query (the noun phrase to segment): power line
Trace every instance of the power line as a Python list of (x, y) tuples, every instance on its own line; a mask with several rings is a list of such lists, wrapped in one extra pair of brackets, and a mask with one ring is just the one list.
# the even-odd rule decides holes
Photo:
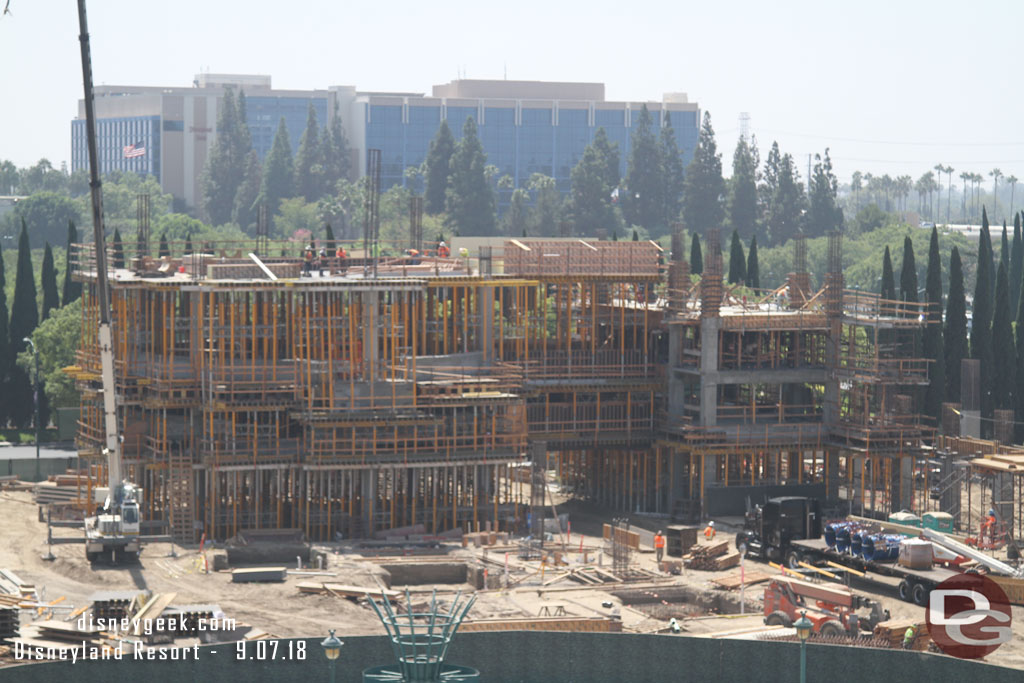
[(929, 142), (907, 141), (878, 140), (809, 134), (763, 128), (758, 129), (773, 134), (816, 139), (869, 144), (936, 147), (989, 147), (1024, 146), (1024, 142)]

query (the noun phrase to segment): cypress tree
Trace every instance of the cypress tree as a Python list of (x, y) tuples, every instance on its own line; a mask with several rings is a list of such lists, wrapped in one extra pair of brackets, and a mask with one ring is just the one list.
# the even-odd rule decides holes
[(925, 414), (934, 417), (938, 424), (941, 420), (941, 407), (945, 394), (945, 356), (942, 323), (942, 288), (941, 267), (937, 228), (933, 226), (930, 240), (926, 281), (926, 300), (928, 304), (928, 323), (925, 329), (923, 339), (924, 357), (932, 361), (929, 368), (929, 383), (926, 390), (924, 408)]
[(900, 300), (906, 302), (918, 302), (918, 284), (916, 266), (912, 240), (910, 236), (906, 236), (904, 242), (904, 247), (900, 283)]
[(978, 260), (971, 331), (970, 348), (971, 357), (980, 361), (980, 393), (982, 414), (986, 417), (991, 417), (990, 391), (993, 368), (991, 336), (992, 308), (994, 301), (992, 290), (991, 269), (992, 257), (990, 241), (985, 240), (987, 221), (983, 219), (983, 230), (979, 239)]
[(119, 269), (123, 269), (125, 265), (124, 251), (122, 239), (118, 229), (115, 229), (112, 248), (112, 263), (114, 268)]
[(12, 423), (17, 427), (23, 427), (30, 423), (34, 408), (32, 384), (27, 373), (14, 363), (14, 358), (28, 346), (23, 340), (31, 336), (39, 322), (39, 313), (37, 307), (37, 295), (26, 225), (23, 219), (19, 243), (15, 284), (9, 331), (10, 347), (9, 375), (10, 379), (8, 394), (10, 398), (9, 410)]
[(992, 343), (992, 359), (1000, 359), (998, 372), (992, 371), (992, 407), (998, 409), (1013, 409), (1013, 391), (1016, 383), (1015, 378), (1016, 363), (1007, 361), (1016, 356), (1011, 321), (1009, 302), (1008, 269), (1001, 262), (997, 273), (996, 296), (996, 303), (993, 315), (991, 339)]
[(1008, 238), (1007, 225), (1004, 219), (1002, 234), (1001, 245), (1000, 260), (1004, 267), (1006, 268), (1008, 277), (1009, 279), (1010, 259), (1010, 247)]
[(191, 239), (191, 235), (187, 235), (185, 241), (185, 254), (193, 254), (194, 250)]
[(747, 286), (755, 290), (760, 290), (758, 253), (757, 248), (756, 234), (752, 237), (747, 259), (746, 280)]
[(1016, 311), (1019, 303), (1022, 277), (1024, 277), (1024, 239), (1022, 239), (1020, 213), (1014, 214), (1014, 234), (1011, 249), (1009, 280), (1011, 300), (1011, 310)]
[(1024, 441), (1024, 295), (1019, 300), (1016, 312), (1016, 384), (1014, 388), (1014, 395), (1016, 416), (1015, 435), (1015, 441), (1019, 442)]
[(690, 271), (692, 274), (701, 275), (703, 271), (703, 261), (700, 241), (698, 233), (694, 230), (692, 237), (690, 255)]
[(336, 242), (332, 227), (330, 223), (326, 223), (325, 228), (325, 246), (328, 251), (329, 256), (333, 256), (336, 249)]
[(425, 211), (431, 215), (436, 215), (444, 212), (446, 204), (446, 192), (451, 171), (451, 159), (455, 149), (455, 141), (446, 120), (442, 120), (435, 137), (431, 142), (425, 162), (426, 170)]
[(9, 375), (13, 360), (10, 348), (8, 329), (8, 310), (6, 294), (6, 282), (4, 261), (2, 251), (0, 251), (0, 427), (6, 426), (9, 418), (10, 400)]
[(167, 240), (166, 233), (162, 233), (160, 237), (159, 247), (158, 254), (160, 258), (169, 258), (171, 254), (170, 252), (169, 245)]
[(738, 231), (734, 229), (732, 234), (731, 241), (728, 280), (728, 284), (741, 283), (746, 281), (746, 263), (742, 245), (739, 236)]
[(42, 312), (41, 320), (46, 320), (49, 316), (51, 311), (60, 307), (60, 303), (57, 285), (57, 277), (51, 245), (47, 242), (45, 246), (44, 257), (42, 262), (41, 277), (41, 284), (43, 292)]
[(635, 227), (632, 232), (632, 241), (637, 242), (635, 241), (639, 241), (638, 231)]
[(880, 295), (881, 299), (893, 301), (896, 300), (896, 295), (894, 275), (889, 246), (887, 245), (884, 252), (883, 259), (882, 273)]
[(946, 310), (944, 334), (946, 377), (946, 402), (961, 403), (961, 360), (968, 356), (966, 309), (965, 294), (961, 259), (958, 248), (954, 246), (951, 253), (949, 270), (950, 276), (949, 293)]
[[(74, 245), (78, 243), (78, 232), (73, 222), (69, 220), (66, 254), (66, 265), (63, 286), (63, 294), (62, 299), (63, 305), (67, 305), (81, 296), (81, 283), (75, 282), (72, 278), (72, 268)], [(6, 339), (6, 330), (4, 330), (4, 336)], [(6, 315), (6, 306), (4, 312)]]
[[(982, 220), (982, 227), (979, 236), (979, 263), (978, 267), (985, 267), (987, 271), (987, 278), (989, 285), (989, 292), (992, 303), (994, 303), (995, 275), (996, 277), (994, 262), (994, 251), (990, 232), (990, 228), (985, 207), (983, 207)], [(987, 258), (982, 261), (980, 257), (982, 240), (986, 245)]]

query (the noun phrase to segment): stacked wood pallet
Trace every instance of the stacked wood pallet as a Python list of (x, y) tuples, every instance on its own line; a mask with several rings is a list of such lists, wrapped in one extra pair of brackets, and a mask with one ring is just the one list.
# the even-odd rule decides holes
[(912, 645), (909, 649), (920, 651), (927, 650), (930, 639), (926, 622), (913, 619), (894, 619), (877, 624), (874, 629), (874, 637), (885, 641), (893, 648), (902, 648), (906, 630), (912, 626), (916, 626), (916, 633)]
[(0, 608), (0, 641), (8, 641), (12, 638), (17, 637), (19, 632), (19, 612), (17, 607), (8, 607)]
[(729, 552), (729, 541), (712, 542), (708, 545), (700, 545), (692, 547), (689, 554), (683, 557), (687, 568), (715, 571), (724, 569), (738, 565), (740, 557), (738, 552)]

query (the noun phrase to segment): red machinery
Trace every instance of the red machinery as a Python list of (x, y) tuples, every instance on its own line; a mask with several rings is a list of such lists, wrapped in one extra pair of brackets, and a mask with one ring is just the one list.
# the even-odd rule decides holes
[(765, 624), (789, 627), (799, 618), (801, 611), (806, 611), (806, 615), (813, 625), (813, 631), (822, 635), (858, 635), (860, 630), (872, 631), (877, 623), (888, 620), (889, 614), (878, 602), (855, 594), (845, 587), (821, 585), (786, 576), (773, 578), (764, 591), (764, 606)]

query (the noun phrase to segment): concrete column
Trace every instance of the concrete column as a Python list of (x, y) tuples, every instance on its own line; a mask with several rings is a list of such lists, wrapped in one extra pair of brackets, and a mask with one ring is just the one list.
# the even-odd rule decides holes
[(717, 383), (709, 380), (709, 375), (713, 376), (718, 371), (719, 339), (719, 332), (721, 324), (721, 319), (716, 317), (704, 317), (701, 321), (701, 351), (700, 422), (700, 426), (708, 427), (717, 425)]
[(361, 508), (361, 518), (363, 534), (367, 538), (371, 537), (375, 530), (374, 525), (374, 516), (376, 509), (376, 500), (378, 484), (378, 473), (376, 469), (365, 469), (360, 472)]
[(363, 355), (364, 377), (367, 381), (375, 381), (378, 361), (377, 326), (377, 292), (369, 291), (362, 293), (363, 320), (362, 349)]
[(480, 287), (478, 291), (477, 301), (478, 305), (478, 312), (480, 319), (479, 330), (480, 344), (483, 355), (483, 363), (487, 365), (492, 363), (494, 358), (493, 339), (493, 331), (494, 289), (490, 287)]
[(826, 490), (826, 498), (830, 500), (834, 500), (838, 499), (838, 492), (841, 481), (839, 471), (839, 454), (838, 450), (832, 449), (828, 449), (824, 453), (828, 475), (825, 482)]
[(898, 457), (899, 477), (899, 500), (894, 502), (891, 512), (895, 512), (905, 509), (911, 509), (913, 506), (913, 458), (908, 456)]
[[(1014, 513), (1013, 496), (1014, 492), (1013, 481), (1014, 475), (1007, 473), (997, 473), (993, 477), (992, 504), (998, 515), (998, 519), (1007, 524), (1012, 533), (1014, 526)], [(983, 510), (986, 514), (989, 510)]]

